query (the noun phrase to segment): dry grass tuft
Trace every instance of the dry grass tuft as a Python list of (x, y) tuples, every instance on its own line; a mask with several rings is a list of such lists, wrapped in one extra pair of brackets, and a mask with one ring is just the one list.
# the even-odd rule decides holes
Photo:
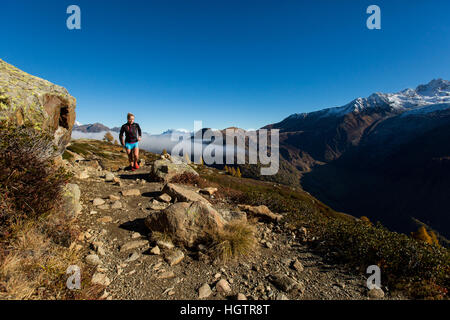
[(255, 231), (255, 227), (245, 222), (240, 221), (238, 222), (230, 222), (222, 229), (217, 231), (208, 233), (208, 241), (210, 244), (209, 251), (210, 255), (222, 261), (228, 261), (250, 253), (256, 244)]
[(0, 262), (0, 297), (4, 299), (46, 299), (51, 298), (60, 299), (64, 299), (69, 293), (66, 288), (66, 273), (67, 267), (73, 264), (80, 265), (80, 254), (71, 248), (67, 248), (54, 243), (48, 236), (40, 231), (40, 224), (28, 222), (15, 226), (16, 233), (5, 249), (3, 247), (3, 256)]

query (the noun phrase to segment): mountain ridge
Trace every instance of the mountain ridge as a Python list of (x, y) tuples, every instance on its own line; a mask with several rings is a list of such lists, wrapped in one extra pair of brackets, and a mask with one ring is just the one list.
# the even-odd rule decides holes
[[(450, 191), (449, 183), (442, 178), (448, 175), (449, 169), (444, 161), (450, 154), (445, 138), (450, 133), (450, 82), (442, 79), (435, 79), (424, 85), (391, 94), (375, 93), (366, 98), (359, 98), (341, 107), (325, 109), (309, 113), (293, 114), (279, 122), (263, 127), (267, 129), (280, 129), (280, 162), (290, 166), (290, 172), (281, 169), (278, 175), (280, 179), (287, 179), (294, 176), (299, 177), (299, 183), (314, 196), (336, 209), (356, 216), (367, 215), (371, 218), (380, 220), (396, 230), (404, 232), (412, 231), (413, 226), (410, 218), (414, 217), (435, 227), (447, 237), (450, 233), (450, 222), (445, 213), (445, 208), (450, 204), (443, 193)], [(420, 194), (413, 197), (415, 190), (420, 190)]]

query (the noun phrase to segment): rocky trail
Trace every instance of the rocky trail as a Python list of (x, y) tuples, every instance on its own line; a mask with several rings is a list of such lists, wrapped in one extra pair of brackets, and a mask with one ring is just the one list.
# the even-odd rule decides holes
[[(383, 298), (384, 292), (367, 290), (365, 277), (357, 275), (341, 265), (331, 265), (322, 257), (310, 251), (301, 239), (306, 229), (293, 232), (286, 229), (275, 219), (255, 221), (257, 242), (255, 250), (249, 255), (224, 263), (211, 261), (200, 244), (195, 250), (176, 247), (169, 241), (161, 240), (157, 242), (151, 240), (145, 220), (171, 205), (172, 196), (162, 192), (166, 183), (149, 181), (152, 165), (145, 165), (135, 172), (120, 170), (114, 173), (102, 170), (94, 161), (94, 166), (76, 164), (72, 168), (76, 175), (73, 182), (79, 185), (81, 192), (80, 202), (82, 209), (78, 216), (77, 222), (83, 231), (76, 244), (78, 250), (84, 253), (86, 262), (97, 267), (91, 282), (106, 286), (102, 299), (136, 299), (171, 300), (222, 299), (261, 300), (356, 299)], [(234, 207), (225, 201), (214, 199), (214, 190), (207, 190), (206, 195), (197, 192), (195, 188), (179, 184), (171, 185), (181, 193), (186, 192), (187, 197), (201, 197), (207, 202), (211, 201), (219, 212), (234, 211)]]

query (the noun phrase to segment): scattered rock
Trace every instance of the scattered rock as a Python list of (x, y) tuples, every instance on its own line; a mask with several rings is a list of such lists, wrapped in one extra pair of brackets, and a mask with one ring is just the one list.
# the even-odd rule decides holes
[(121, 192), (123, 196), (140, 196), (141, 194), (140, 190), (138, 189), (131, 189), (127, 190), (122, 190)]
[(293, 262), (292, 266), (296, 271), (301, 272), (305, 269), (304, 268), (301, 262), (297, 259), (296, 258)]
[(289, 300), (289, 298), (283, 293), (278, 293), (276, 297), (276, 300)]
[(278, 222), (282, 219), (282, 215), (273, 213), (267, 206), (263, 205), (258, 206), (242, 205), (238, 205), (238, 207), (242, 210), (246, 211), (259, 217), (269, 220)]
[(105, 290), (102, 295), (99, 299), (102, 300), (106, 299), (109, 295), (109, 293)]
[(212, 293), (210, 286), (206, 283), (204, 283), (199, 289), (198, 297), (199, 299), (208, 298)]
[(139, 253), (135, 251), (136, 252), (134, 252), (124, 261), (127, 262), (131, 262), (135, 261), (140, 258), (140, 253)]
[(103, 210), (109, 210), (110, 208), (109, 204), (104, 204), (99, 206), (98, 205), (98, 209)]
[(112, 217), (108, 216), (104, 216), (104, 217), (99, 218), (98, 217), (97, 222), (102, 223), (108, 223), (112, 222), (113, 218), (112, 220)]
[(238, 293), (237, 296), (237, 300), (247, 300), (247, 298), (244, 294), (240, 293)]
[(116, 201), (120, 200), (120, 197), (115, 195), (109, 195), (109, 199), (112, 201)]
[(161, 252), (159, 247), (157, 246), (156, 246), (150, 250), (151, 253), (155, 255), (160, 255)]
[(182, 185), (170, 183), (168, 183), (163, 187), (162, 192), (167, 194), (178, 201), (179, 202), (191, 202), (198, 201), (209, 205), (209, 201), (204, 198), (204, 197), (192, 190)]
[(98, 249), (96, 250), (99, 255), (104, 256), (106, 255), (106, 253), (103, 247), (99, 246), (101, 247), (96, 248)]
[(83, 180), (89, 178), (89, 174), (87, 170), (83, 170), (83, 171), (78, 172), (76, 175), (77, 178), (81, 180)]
[(368, 291), (368, 297), (371, 299), (380, 299), (384, 298), (384, 291), (380, 288), (374, 287)]
[(179, 163), (175, 163), (174, 159), (165, 159), (157, 160), (153, 163), (152, 170), (150, 174), (151, 179), (156, 179), (154, 180), (168, 182), (173, 178), (178, 175), (184, 174), (185, 173), (189, 173), (198, 176), (197, 172), (187, 164), (180, 161)]
[(146, 240), (138, 240), (134, 241), (128, 242), (121, 246), (120, 251), (121, 252), (123, 252), (138, 248), (148, 245), (148, 241)]
[(141, 234), (137, 232), (133, 232), (131, 236), (132, 239), (136, 239), (141, 237)]
[(281, 290), (285, 292), (289, 292), (294, 290), (298, 290), (302, 289), (302, 284), (289, 277), (285, 275), (279, 276), (281, 275), (275, 275), (277, 276), (273, 276), (271, 282), (280, 290)]
[(161, 201), (169, 203), (172, 199), (171, 196), (165, 193), (162, 194), (157, 198)]
[(172, 271), (166, 271), (164, 272), (160, 272), (162, 273), (158, 274), (157, 278), (160, 279), (167, 279), (174, 278), (175, 276), (174, 272)]
[(97, 284), (105, 286), (109, 286), (111, 282), (109, 278), (103, 273), (100, 273), (98, 272), (94, 274), (91, 280), (92, 285), (93, 284)]
[(103, 199), (99, 198), (95, 198), (93, 201), (93, 205), (95, 206), (99, 206), (105, 204), (105, 201)]
[(166, 261), (168, 262), (170, 266), (173, 266), (181, 262), (184, 258), (184, 253), (180, 250), (175, 250), (175, 251), (170, 253), (165, 256)]
[(87, 256), (86, 257), (86, 262), (91, 265), (100, 265), (101, 263), (101, 261), (97, 254), (92, 254)]
[(149, 208), (153, 210), (163, 210), (168, 207), (169, 203), (165, 203), (167, 202), (162, 203), (154, 199), (150, 202)]
[(232, 290), (229, 284), (225, 279), (222, 279), (217, 282), (216, 287), (217, 292), (218, 292), (226, 296), (230, 294)]
[(105, 181), (108, 182), (113, 182), (114, 180), (114, 176), (115, 178), (114, 174), (110, 173), (112, 172), (107, 172), (105, 176)]
[(112, 204), (111, 208), (114, 209), (118, 209), (122, 208), (122, 203), (120, 201), (116, 201)]
[(153, 270), (156, 271), (161, 267), (163, 263), (161, 262), (159, 262), (153, 266)]
[(174, 248), (174, 247), (173, 243), (169, 241), (159, 240), (158, 239), (157, 244), (158, 246), (164, 249), (168, 249), (169, 250)]
[(211, 195), (212, 195), (218, 191), (218, 189), (216, 188), (210, 187), (206, 187), (208, 188), (201, 189), (199, 192), (204, 194)]

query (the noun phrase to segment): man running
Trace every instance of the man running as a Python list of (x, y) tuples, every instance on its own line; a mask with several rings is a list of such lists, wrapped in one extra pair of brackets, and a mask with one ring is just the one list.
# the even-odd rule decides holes
[[(128, 113), (127, 118), (127, 124), (122, 125), (119, 136), (120, 141), (123, 147), (125, 146), (129, 159), (131, 172), (139, 168), (138, 162), (139, 160), (139, 147), (138, 143), (141, 139), (142, 134), (141, 129), (138, 123), (134, 123), (135, 118), (133, 114)], [(125, 142), (123, 136), (125, 132)]]

